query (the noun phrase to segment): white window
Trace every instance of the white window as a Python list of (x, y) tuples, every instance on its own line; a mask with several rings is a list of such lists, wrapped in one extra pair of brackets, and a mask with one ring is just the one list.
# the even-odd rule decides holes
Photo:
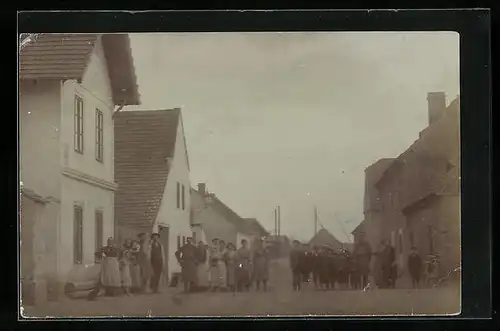
[(84, 147), (84, 117), (83, 119), (84, 107), (83, 100), (80, 96), (75, 96), (74, 113), (74, 150), (79, 153), (83, 155)]

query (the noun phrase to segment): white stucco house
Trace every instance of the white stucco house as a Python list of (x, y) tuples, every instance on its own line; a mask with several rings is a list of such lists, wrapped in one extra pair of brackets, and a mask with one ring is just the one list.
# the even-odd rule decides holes
[(45, 229), (38, 239), (43, 242), (37, 247), (44, 247), (45, 261), (43, 269), (36, 273), (60, 284), (69, 270), (75, 265), (83, 265), (94, 262), (94, 252), (114, 231), (114, 196), (117, 186), (114, 181), (113, 115), (115, 108), (140, 103), (128, 34), (41, 34), (36, 41), (29, 44), (20, 51), (19, 70), (20, 174), (23, 186), (43, 198), (45, 206), (39, 219)]
[(189, 163), (181, 112), (180, 108), (167, 110), (147, 110), (121, 111), (115, 115), (115, 180), (118, 185), (115, 200), (115, 222), (117, 230), (117, 236), (121, 242), (126, 238), (137, 239), (138, 234), (142, 232), (147, 234), (158, 233), (163, 244), (167, 262), (164, 266), (164, 274), (167, 281), (172, 273), (181, 272), (174, 255), (179, 246), (192, 234), (190, 224), (191, 198), (190, 194)]
[(223, 202), (213, 193), (208, 192), (205, 183), (198, 183), (198, 190), (192, 189), (192, 211), (191, 222), (193, 226), (193, 235), (197, 238), (201, 238), (206, 243), (210, 244), (213, 239), (217, 238), (222, 240), (226, 243), (233, 243), (237, 248), (241, 248), (241, 240), (246, 239), (251, 248), (253, 243), (260, 238), (269, 234), (255, 218), (243, 218)]

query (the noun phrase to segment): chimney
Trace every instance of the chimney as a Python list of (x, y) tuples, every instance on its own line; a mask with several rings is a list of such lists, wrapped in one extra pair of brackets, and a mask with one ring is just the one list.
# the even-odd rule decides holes
[(206, 184), (204, 183), (198, 183), (198, 189), (199, 193), (200, 193), (204, 196), (206, 196), (207, 192), (206, 191)]
[(433, 123), (439, 119), (444, 112), (446, 108), (446, 96), (444, 92), (429, 92), (427, 97), (428, 103), (428, 113), (429, 125), (433, 124)]

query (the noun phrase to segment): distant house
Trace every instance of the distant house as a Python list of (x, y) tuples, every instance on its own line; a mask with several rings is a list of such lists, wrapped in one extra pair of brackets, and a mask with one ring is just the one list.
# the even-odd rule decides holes
[(164, 110), (122, 111), (115, 115), (115, 180), (118, 185), (115, 200), (115, 220), (117, 232), (117, 237), (121, 242), (126, 238), (136, 238), (137, 234), (143, 232), (147, 234), (158, 232), (165, 247), (168, 262), (165, 266), (164, 274), (169, 276), (174, 272), (180, 272), (180, 267), (174, 257), (175, 251), (191, 233), (190, 220), (191, 201), (189, 173), (189, 163), (184, 133), (182, 118), (180, 109)]
[(315, 236), (313, 236), (309, 242), (310, 245), (315, 246), (322, 246), (329, 245), (333, 247), (335, 249), (340, 249), (344, 247), (342, 242), (341, 242), (332, 234), (327, 230), (324, 227), (317, 232)]
[(231, 242), (236, 245), (237, 229), (233, 223), (226, 219), (225, 215), (214, 205), (204, 183), (199, 183), (197, 189), (191, 189), (191, 223), (193, 236), (197, 242), (202, 241), (206, 244), (211, 244), (211, 242), (215, 237), (223, 240), (227, 243)]
[[(19, 51), (20, 175), (26, 192), (36, 192), (46, 204), (42, 211), (37, 207), (37, 216), (27, 209), (28, 203), (23, 205), (22, 218), (36, 217), (39, 229), (36, 246), (43, 254), (43, 263), (39, 263), (34, 275), (24, 274), (22, 278), (35, 276), (37, 284), (48, 282), (54, 294), (59, 293), (70, 270), (94, 262), (94, 251), (114, 233), (113, 214), (114, 196), (117, 186), (114, 180), (113, 147), (113, 115), (116, 108), (128, 105), (138, 105), (140, 101), (128, 34), (41, 34), (36, 41), (28, 44)], [(34, 239), (22, 234), (24, 242)]]
[(402, 269), (406, 267), (405, 261), (411, 246), (416, 246), (422, 255), (439, 254), (442, 270), (453, 270), (460, 266), (460, 148), (459, 101), (458, 97), (447, 106), (445, 94), (441, 92), (428, 93), (429, 125), (420, 133), (419, 137), (409, 148), (396, 158), (384, 172), (376, 184), (379, 193), (381, 216), (380, 237), (390, 240), (396, 249), (399, 263)]

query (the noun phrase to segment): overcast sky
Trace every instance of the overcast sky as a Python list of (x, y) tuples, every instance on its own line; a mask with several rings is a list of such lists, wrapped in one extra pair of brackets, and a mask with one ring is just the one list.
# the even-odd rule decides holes
[(449, 102), (459, 93), (459, 35), (453, 33), (219, 33), (133, 34), (131, 40), (142, 103), (141, 109), (153, 109), (181, 107), (191, 167), (191, 183), (206, 182), (207, 188), (243, 217), (255, 217), (270, 231), (273, 227), (273, 208), (281, 204), (282, 223), (281, 232), (302, 240), (308, 240), (313, 234), (313, 205), (318, 205), (320, 222), (341, 241), (351, 241), (347, 236), (363, 218), (364, 169), (381, 158), (394, 157), (403, 152), (418, 136), (427, 123), (427, 91), (445, 91)]

